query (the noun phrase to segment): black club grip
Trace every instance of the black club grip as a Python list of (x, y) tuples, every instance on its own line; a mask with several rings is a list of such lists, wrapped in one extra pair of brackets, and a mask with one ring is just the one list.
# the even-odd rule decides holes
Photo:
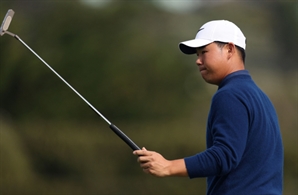
[(113, 129), (113, 132), (117, 134), (129, 147), (130, 145), (130, 147), (133, 151), (136, 150), (140, 150), (140, 148), (127, 136), (117, 127), (113, 124), (112, 124), (109, 126), (112, 131)]

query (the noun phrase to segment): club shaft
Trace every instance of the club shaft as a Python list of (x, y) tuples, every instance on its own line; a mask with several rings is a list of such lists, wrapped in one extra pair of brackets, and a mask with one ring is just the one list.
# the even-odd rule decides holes
[(70, 88), (86, 103), (87, 103), (90, 108), (95, 112), (110, 125), (111, 125), (111, 122), (100, 113), (94, 106), (90, 103), (78, 92), (62, 77), (49, 65), (33, 50), (17, 35), (14, 35), (14, 37), (18, 40), (26, 47), (38, 58), (54, 73)]
[(131, 149), (136, 150), (140, 150), (140, 148), (127, 136), (117, 127), (114, 125), (106, 118), (91, 104), (78, 92), (62, 77), (48, 64), (32, 49), (18, 36), (15, 34), (8, 31), (7, 30), (14, 14), (14, 10), (9, 10), (6, 15), (2, 24), (0, 27), (0, 34), (1, 36), (5, 34), (7, 34), (15, 38), (19, 41), (28, 49), (39, 59), (54, 73), (70, 88), (91, 108), (94, 112), (108, 123), (110, 127), (110, 129), (128, 145), (129, 145)]

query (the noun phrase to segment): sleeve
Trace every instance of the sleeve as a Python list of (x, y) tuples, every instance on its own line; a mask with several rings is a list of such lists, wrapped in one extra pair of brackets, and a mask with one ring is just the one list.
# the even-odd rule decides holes
[(184, 159), (188, 173), (190, 178), (225, 175), (236, 168), (240, 161), (244, 152), (247, 140), (249, 127), (249, 116), (247, 106), (245, 105), (245, 101), (233, 94), (223, 92), (221, 93), (217, 93), (213, 98), (208, 119), (207, 136), (207, 141), (208, 149), (193, 156), (187, 157)]

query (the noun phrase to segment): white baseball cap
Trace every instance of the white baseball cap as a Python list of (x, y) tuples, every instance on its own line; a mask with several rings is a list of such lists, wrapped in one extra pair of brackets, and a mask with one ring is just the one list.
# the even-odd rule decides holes
[(215, 41), (223, 42), (227, 43), (230, 42), (244, 49), (245, 49), (246, 45), (245, 41), (246, 39), (244, 35), (240, 29), (233, 23), (229, 21), (225, 20), (216, 20), (205, 23), (201, 28), (200, 28), (196, 35), (195, 39), (186, 41), (179, 43), (179, 47), (182, 52), (186, 54), (195, 54), (196, 52), (196, 48), (198, 48), (209, 44)]

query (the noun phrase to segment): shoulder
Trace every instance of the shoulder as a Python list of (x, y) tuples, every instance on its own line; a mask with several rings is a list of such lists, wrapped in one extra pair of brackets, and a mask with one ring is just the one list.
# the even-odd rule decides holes
[(238, 95), (241, 92), (231, 88), (222, 88), (216, 92), (212, 98), (212, 104), (225, 106), (226, 105), (232, 104), (239, 99), (238, 97)]
[(225, 86), (220, 89), (216, 92), (212, 98), (211, 105), (212, 112), (222, 112), (224, 113), (232, 111), (233, 112), (236, 110), (243, 110), (241, 111), (247, 110), (248, 107), (250, 107), (250, 99), (247, 94), (247, 88), (231, 86)]

